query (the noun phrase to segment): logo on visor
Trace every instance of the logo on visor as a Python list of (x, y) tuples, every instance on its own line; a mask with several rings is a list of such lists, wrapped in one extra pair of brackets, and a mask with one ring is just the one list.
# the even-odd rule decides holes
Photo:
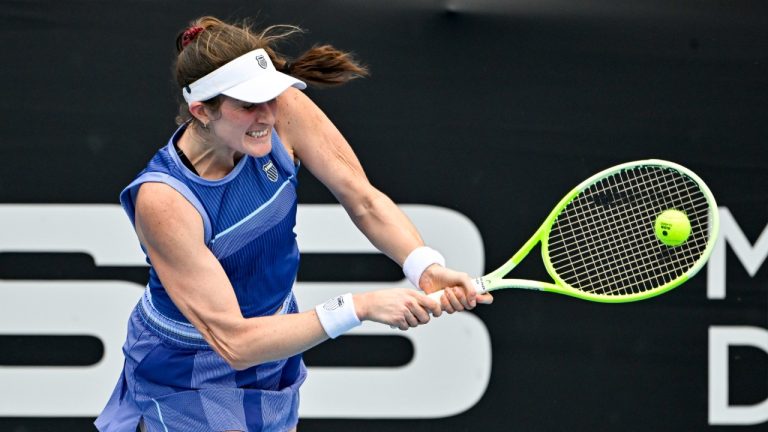
[(267, 176), (268, 179), (273, 182), (276, 182), (279, 176), (278, 171), (274, 164), (273, 164), (271, 160), (261, 167)]
[(267, 62), (267, 61), (264, 55), (257, 55), (256, 58), (258, 64), (261, 68), (266, 69), (268, 65)]

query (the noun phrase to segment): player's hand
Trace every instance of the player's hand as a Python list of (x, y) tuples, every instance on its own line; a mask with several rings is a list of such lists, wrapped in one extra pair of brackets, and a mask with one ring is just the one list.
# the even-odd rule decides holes
[(368, 320), (390, 325), (391, 327), (403, 330), (427, 323), (432, 316), (438, 317), (442, 312), (439, 303), (424, 294), (412, 289), (398, 288), (356, 294), (354, 300), (358, 317), (362, 320)]
[(445, 292), (441, 299), (441, 306), (443, 310), (449, 313), (460, 311), (473, 309), (477, 303), (485, 304), (489, 304), (493, 302), (493, 298), (491, 294), (477, 294), (473, 283), (467, 274), (449, 269), (437, 264), (433, 264), (425, 270), (420, 279), (419, 284), (421, 289), (427, 293), (431, 293), (443, 289)]

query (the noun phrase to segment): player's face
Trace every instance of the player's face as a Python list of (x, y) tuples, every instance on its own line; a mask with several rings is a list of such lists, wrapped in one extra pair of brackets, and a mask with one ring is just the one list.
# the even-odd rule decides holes
[(212, 125), (216, 135), (222, 142), (234, 151), (258, 157), (268, 154), (271, 150), (271, 137), (276, 118), (276, 99), (264, 103), (258, 104), (242, 101), (225, 96), (220, 109), (220, 116)]

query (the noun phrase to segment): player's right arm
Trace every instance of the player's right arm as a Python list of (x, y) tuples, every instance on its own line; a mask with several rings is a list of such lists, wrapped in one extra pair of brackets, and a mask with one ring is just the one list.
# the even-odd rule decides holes
[[(232, 286), (219, 262), (205, 244), (203, 236), (203, 222), (197, 210), (175, 190), (163, 183), (145, 183), (140, 187), (136, 200), (135, 227), (140, 240), (172, 301), (218, 353), (235, 369), (242, 369), (265, 362), (285, 358), (307, 350), (328, 338), (314, 309), (304, 312), (246, 319), (242, 315)], [(436, 302), (415, 291), (407, 289), (394, 289), (354, 295), (355, 310), (360, 320), (372, 320), (404, 329), (428, 322), (430, 310), (437, 317), (441, 312)]]

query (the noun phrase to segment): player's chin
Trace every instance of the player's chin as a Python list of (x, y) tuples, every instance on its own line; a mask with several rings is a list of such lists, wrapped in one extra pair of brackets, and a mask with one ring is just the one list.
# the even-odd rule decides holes
[(258, 139), (253, 139), (249, 137), (246, 139), (243, 146), (245, 150), (245, 153), (255, 157), (262, 157), (270, 153), (272, 149), (270, 135), (267, 135), (266, 137)]

